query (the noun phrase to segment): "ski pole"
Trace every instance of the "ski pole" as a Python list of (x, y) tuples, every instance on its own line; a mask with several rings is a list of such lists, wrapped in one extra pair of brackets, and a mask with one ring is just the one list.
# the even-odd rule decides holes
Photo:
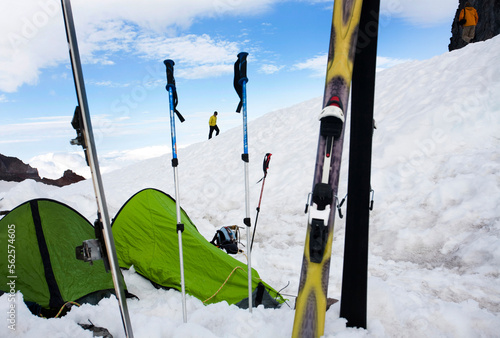
[(265, 180), (267, 176), (267, 171), (269, 167), (269, 163), (271, 158), (272, 153), (267, 153), (264, 158), (263, 163), (263, 167), (264, 175), (262, 179), (257, 182), (258, 184), (261, 180), (262, 181), (262, 185), (259, 200), (258, 206), (256, 210), (257, 210), (255, 222), (252, 237), (250, 248), (250, 252), (251, 251), (253, 247), (254, 237), (255, 235), (258, 218), (260, 211), (260, 207), (264, 188)]
[(112, 233), (109, 217), (97, 155), (88, 105), (75, 29), (70, 0), (61, 0), (62, 9), (69, 51), (74, 79), (75, 87), (78, 103), (79, 104), (75, 112), (76, 118), (78, 122), (77, 137), (75, 144), (81, 145), (84, 149), (87, 161), (90, 168), (98, 210), (97, 214), (98, 218), (96, 223), (100, 225), (98, 230), (101, 238), (98, 245), (103, 249), (105, 249), (101, 255), (107, 270), (110, 268), (116, 296), (120, 310), (125, 336), (129, 338), (133, 337), (132, 327), (125, 296), (125, 284), (119, 267), (114, 240)]
[[(234, 75), (234, 87), (240, 99), (236, 112), (240, 113), (243, 107), (243, 150), (242, 159), (244, 163), (245, 183), (245, 206), (246, 216), (244, 219), (244, 223), (247, 228), (247, 247), (250, 248), (250, 227), (251, 227), (249, 197), (249, 177), (248, 166), (249, 162), (248, 145), (247, 120), (247, 108), (246, 85), (248, 79), (246, 74), (247, 66), (246, 58), (249, 54), (245, 52), (242, 52), (237, 55), (238, 58), (234, 65), (235, 74)], [(248, 291), (249, 295), (248, 300), (249, 312), (252, 312), (252, 282), (251, 259), (251, 249), (247, 252), (248, 260)]]
[(177, 115), (181, 123), (185, 121), (182, 115), (178, 112), (176, 108), (178, 101), (173, 72), (173, 67), (175, 64), (173, 60), (168, 59), (164, 61), (166, 68), (167, 83), (166, 88), (169, 95), (170, 117), (172, 150), (172, 165), (174, 173), (175, 194), (176, 206), (177, 230), (178, 235), (179, 251), (180, 265), (181, 287), (182, 298), (183, 320), (185, 324), (187, 321), (186, 298), (185, 290), (184, 267), (182, 241), (182, 233), (184, 230), (184, 225), (181, 221), (181, 217), (179, 197), (178, 166), (175, 123), (174, 113)]

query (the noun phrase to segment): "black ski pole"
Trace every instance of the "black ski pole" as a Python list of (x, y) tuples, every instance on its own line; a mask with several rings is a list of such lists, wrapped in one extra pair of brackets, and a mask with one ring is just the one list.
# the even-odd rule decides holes
[(258, 218), (260, 211), (260, 207), (264, 188), (265, 180), (267, 176), (267, 170), (269, 169), (269, 165), (272, 154), (271, 153), (267, 153), (264, 158), (263, 163), (263, 167), (264, 175), (262, 179), (257, 182), (258, 184), (261, 180), (262, 181), (262, 185), (258, 205), (256, 209), (257, 210), (254, 227), (252, 237), (250, 248), (250, 252), (251, 251), (253, 247), (254, 237), (255, 235)]
[(185, 289), (184, 266), (183, 258), (182, 233), (184, 230), (184, 225), (181, 221), (181, 217), (179, 197), (179, 191), (178, 172), (177, 168), (178, 164), (176, 138), (175, 119), (174, 112), (182, 123), (184, 119), (182, 116), (176, 109), (178, 101), (175, 84), (175, 81), (173, 73), (174, 71), (173, 67), (175, 64), (173, 60), (165, 60), (164, 63), (166, 67), (167, 84), (166, 89), (169, 95), (170, 116), (172, 149), (172, 164), (174, 175), (176, 209), (177, 227), (179, 251), (181, 286), (182, 300), (183, 318), (185, 324), (187, 321), (186, 298)]
[(249, 249), (247, 254), (248, 264), (248, 293), (249, 295), (248, 300), (249, 312), (252, 312), (252, 280), (251, 261), (250, 238), (250, 229), (251, 225), (250, 214), (249, 189), (249, 177), (248, 166), (249, 162), (248, 145), (247, 120), (247, 108), (246, 85), (248, 81), (247, 74), (247, 63), (246, 59), (248, 55), (245, 51), (238, 54), (238, 58), (234, 65), (235, 74), (234, 75), (234, 87), (240, 99), (236, 112), (240, 112), (243, 107), (243, 148), (242, 160), (244, 161), (245, 181), (245, 205), (246, 217), (243, 219), (247, 229), (247, 246)]
[[(61, 0), (62, 9), (66, 32), (78, 104), (72, 124), (77, 127), (77, 139), (73, 140), (72, 144), (81, 145), (84, 149), (88, 165), (90, 167), (97, 205), (98, 210), (96, 224), (96, 232), (99, 236), (98, 244), (100, 248), (104, 249), (99, 258), (105, 260), (105, 266), (111, 270), (112, 278), (116, 297), (119, 305), (125, 336), (130, 338), (133, 337), (133, 332), (126, 301), (125, 288), (125, 284), (119, 267), (114, 240), (112, 233), (98, 160), (95, 144), (84, 82), (76, 34), (70, 0)], [(87, 240), (82, 247), (86, 245)], [(86, 261), (92, 261), (92, 258)]]

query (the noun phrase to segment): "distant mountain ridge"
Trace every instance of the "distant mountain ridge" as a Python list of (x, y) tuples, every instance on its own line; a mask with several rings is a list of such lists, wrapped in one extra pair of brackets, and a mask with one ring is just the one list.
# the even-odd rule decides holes
[(46, 184), (61, 187), (84, 180), (85, 178), (77, 174), (70, 170), (66, 170), (61, 178), (54, 180), (55, 179), (42, 178), (40, 177), (37, 169), (32, 167), (28, 164), (26, 164), (16, 157), (11, 157), (0, 154), (0, 180), (5, 181), (21, 182), (27, 179), (31, 179)]

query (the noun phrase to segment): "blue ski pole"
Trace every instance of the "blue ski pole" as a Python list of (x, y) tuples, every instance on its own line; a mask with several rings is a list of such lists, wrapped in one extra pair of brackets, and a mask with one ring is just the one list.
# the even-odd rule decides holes
[(249, 175), (248, 166), (249, 162), (248, 145), (247, 120), (247, 108), (246, 85), (248, 81), (246, 73), (247, 67), (247, 63), (246, 59), (248, 55), (245, 51), (238, 54), (238, 59), (235, 63), (234, 68), (235, 72), (234, 79), (234, 87), (240, 98), (240, 101), (236, 110), (239, 113), (243, 107), (243, 149), (242, 160), (244, 161), (245, 183), (245, 207), (246, 215), (244, 219), (244, 223), (247, 229), (247, 243), (248, 275), (249, 311), (252, 312), (252, 283), (251, 260), (251, 244), (250, 229), (251, 225), (250, 214), (249, 187)]
[(183, 259), (182, 234), (184, 230), (184, 225), (181, 221), (181, 217), (179, 197), (179, 193), (178, 172), (177, 168), (178, 164), (176, 139), (175, 120), (174, 112), (176, 114), (181, 122), (185, 122), (183, 116), (178, 112), (176, 108), (178, 101), (173, 72), (173, 67), (175, 64), (173, 60), (168, 59), (164, 61), (166, 68), (167, 83), (166, 88), (169, 94), (170, 114), (172, 153), (172, 165), (174, 173), (175, 194), (176, 206), (177, 230), (178, 235), (179, 251), (180, 265), (181, 287), (182, 298), (183, 318), (185, 324), (187, 321), (186, 299), (185, 290), (184, 267)]

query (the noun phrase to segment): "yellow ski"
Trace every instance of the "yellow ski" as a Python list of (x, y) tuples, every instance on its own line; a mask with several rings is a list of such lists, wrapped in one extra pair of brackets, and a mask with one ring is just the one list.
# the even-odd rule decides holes
[(327, 303), (327, 296), (336, 204), (344, 135), (344, 123), (347, 110), (359, 24), (363, 0), (336, 0), (334, 6), (323, 106), (323, 110), (320, 115), (321, 123), (312, 194), (308, 206), (308, 222), (298, 296), (296, 302), (293, 337), (319, 337), (324, 334), (325, 318)]

